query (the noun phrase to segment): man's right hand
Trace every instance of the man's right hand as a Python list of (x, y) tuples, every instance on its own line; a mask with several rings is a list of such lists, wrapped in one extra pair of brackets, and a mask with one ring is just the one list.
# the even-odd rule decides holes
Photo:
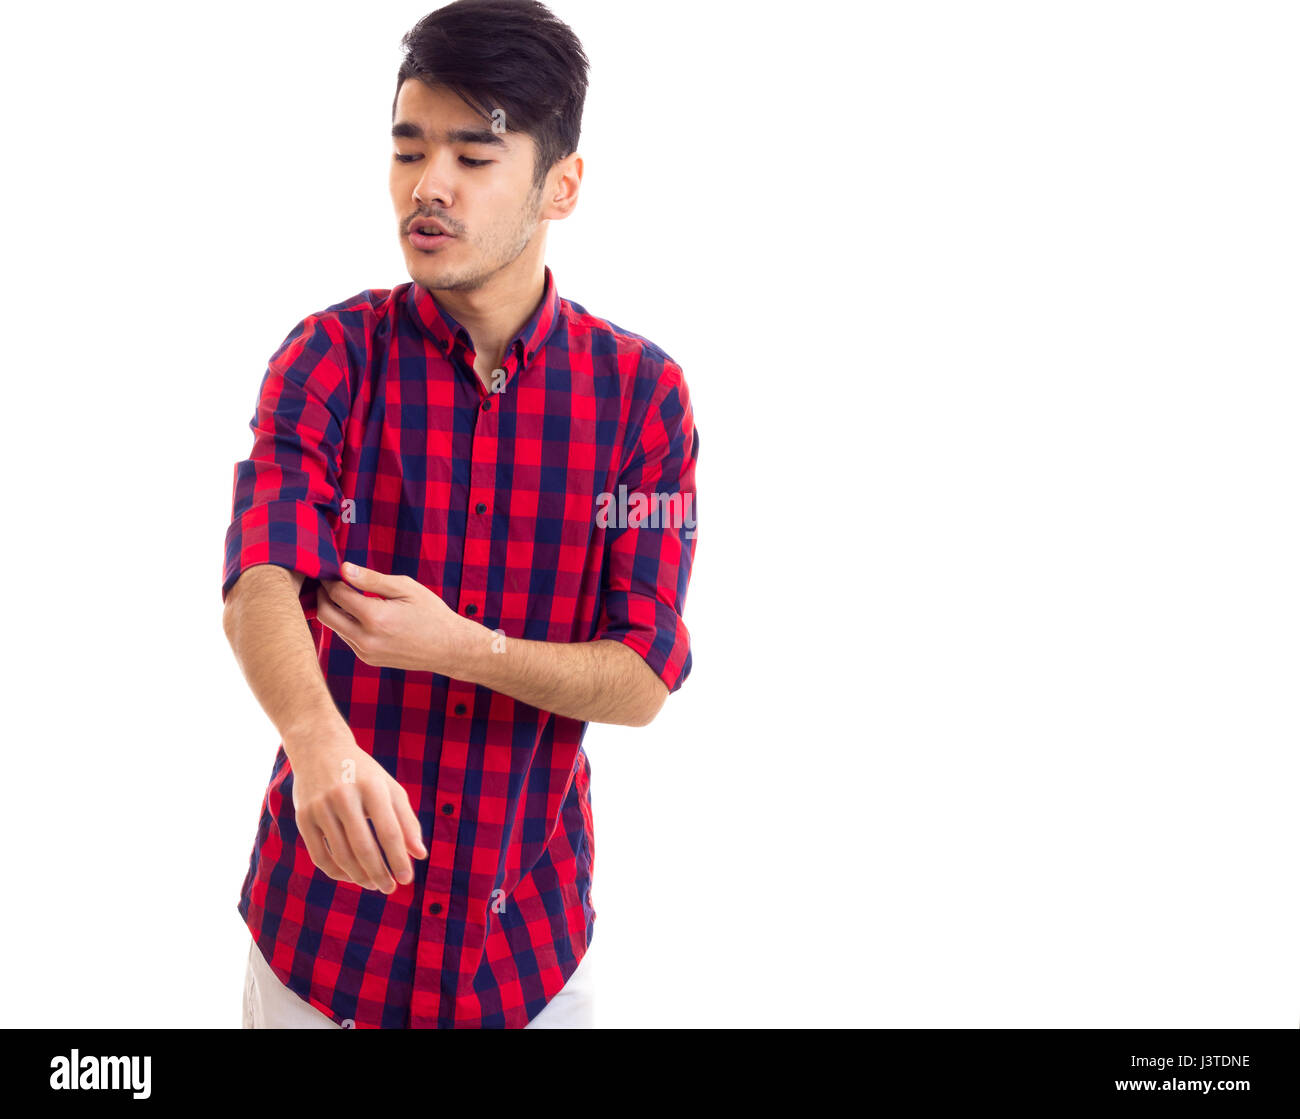
[[(395, 880), (406, 885), (414, 879), (411, 857), (424, 858), (429, 854), (422, 842), (420, 826), (405, 789), (370, 755), (358, 746), (350, 729), (340, 720), (340, 724), (291, 744), (286, 738), (285, 746), (293, 776), (293, 801), (297, 826), (314, 864), (331, 878), (389, 894), (396, 888)], [(383, 852), (376, 843), (366, 819), (372, 822)], [(393, 874), (383, 864), (385, 855)]]

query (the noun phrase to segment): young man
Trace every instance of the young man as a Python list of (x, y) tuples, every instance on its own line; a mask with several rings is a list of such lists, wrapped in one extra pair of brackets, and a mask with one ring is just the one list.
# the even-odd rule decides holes
[(691, 671), (689, 636), (681, 618), (695, 546), (695, 467), (699, 444), (683, 370), (657, 346), (560, 297), (544, 257), (546, 223), (567, 217), (576, 206), (583, 165), (577, 151), (588, 64), (574, 33), (534, 0), (459, 0), (426, 16), (406, 36), (393, 109), (391, 195), (411, 283), (366, 291), (300, 321), (271, 358), (252, 422), (253, 454), (236, 466), (223, 581), (224, 627), (250, 687), (281, 735), (238, 908), (253, 938), (245, 984), (245, 1026), (452, 1028), (590, 1025), (593, 841), (589, 762), (581, 744), (588, 721), (645, 726)]

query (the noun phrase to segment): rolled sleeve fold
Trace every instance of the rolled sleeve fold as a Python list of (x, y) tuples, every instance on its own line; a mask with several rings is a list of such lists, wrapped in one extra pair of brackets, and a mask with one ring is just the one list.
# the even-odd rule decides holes
[(699, 442), (688, 391), (679, 367), (669, 362), (651, 401), (631, 459), (620, 475), (618, 492), (608, 495), (604, 514), (598, 509), (598, 522), (606, 530), (601, 609), (593, 639), (617, 640), (637, 652), (673, 693), (688, 677), (692, 664), (689, 632), (682, 618), (695, 548), (696, 514), (695, 471)]
[(299, 598), (307, 618), (314, 618), (319, 580), (340, 578), (341, 556), (336, 538), (343, 499), (339, 484), (343, 438), (350, 398), (346, 360), (340, 357), (324, 320), (313, 316), (300, 323), (271, 358), (260, 389), (256, 410), (250, 424), (255, 440), (249, 457), (235, 464), (231, 522), (226, 534), (222, 602), (245, 569), (262, 563), (282, 566), (305, 575)]

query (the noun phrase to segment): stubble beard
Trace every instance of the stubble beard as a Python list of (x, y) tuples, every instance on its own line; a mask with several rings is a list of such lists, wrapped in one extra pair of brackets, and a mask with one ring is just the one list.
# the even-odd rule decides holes
[(526, 200), (519, 213), (519, 219), (510, 229), (494, 230), (480, 242), (471, 239), (468, 244), (478, 260), (468, 265), (455, 266), (443, 265), (435, 260), (417, 261), (425, 265), (418, 283), (432, 291), (475, 291), (485, 285), (491, 278), (518, 258), (536, 234), (542, 202), (543, 187), (537, 187)]

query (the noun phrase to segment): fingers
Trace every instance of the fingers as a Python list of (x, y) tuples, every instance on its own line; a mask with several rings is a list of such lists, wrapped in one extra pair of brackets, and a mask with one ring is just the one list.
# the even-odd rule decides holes
[(356, 617), (341, 608), (335, 599), (328, 594), (321, 595), (318, 591), (317, 604), (317, 616), (324, 622), (328, 619), (329, 626), (341, 635), (350, 636), (355, 636), (355, 631), (360, 628), (360, 622)]
[(321, 828), (313, 823), (299, 820), (300, 826), (299, 830), (312, 860), (324, 873), (337, 880), (348, 879), (348, 875), (332, 856)]
[(422, 841), (420, 824), (405, 789), (387, 774), (381, 780), (372, 778), (333, 789), (328, 797), (318, 798), (298, 813), (298, 828), (314, 864), (332, 878), (389, 894), (395, 891), (397, 883), (408, 885), (416, 879), (410, 857), (425, 858), (429, 855)]
[(349, 838), (340, 819), (326, 809), (322, 809), (321, 827), (329, 844), (329, 851), (339, 866), (345, 871), (347, 878), (360, 887), (370, 889), (376, 888), (369, 876), (362, 868), (360, 861), (354, 852)]
[(354, 610), (366, 610), (367, 597), (343, 581), (328, 580), (324, 583), (329, 597), (333, 605), (347, 615), (352, 617), (356, 617)]
[(386, 894), (394, 890), (396, 885), (385, 864), (368, 826), (366, 817), (359, 808), (350, 805), (341, 812), (341, 823), (351, 845), (353, 854), (369, 880), (368, 888), (377, 889)]
[(391, 575), (350, 564), (344, 564), (341, 573), (351, 586), (362, 592), (372, 592), (384, 598), (400, 597), (409, 591), (409, 586), (415, 582), (407, 576)]
[(428, 851), (423, 843), (420, 823), (410, 804), (409, 796), (401, 785), (394, 782), (390, 787), (391, 800), (405, 845), (405, 850), (412, 856), (421, 859), (428, 857)]
[(367, 812), (393, 875), (402, 885), (413, 881), (414, 873), (406, 848), (405, 837), (390, 799), (381, 792), (375, 798), (376, 804), (367, 806)]

